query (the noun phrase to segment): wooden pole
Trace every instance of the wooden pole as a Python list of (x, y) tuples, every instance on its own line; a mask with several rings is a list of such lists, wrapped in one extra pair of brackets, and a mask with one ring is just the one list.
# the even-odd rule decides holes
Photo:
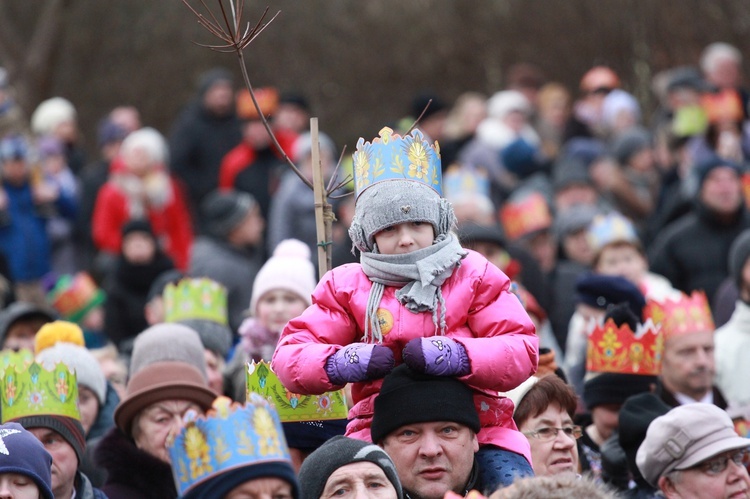
[(320, 159), (320, 147), (319, 140), (318, 119), (314, 117), (310, 119), (310, 125), (312, 152), (312, 161), (313, 185), (316, 226), (318, 262), (319, 279), (331, 268), (331, 262), (330, 258), (331, 252), (332, 217), (330, 213), (331, 208), (327, 201), (321, 162)]

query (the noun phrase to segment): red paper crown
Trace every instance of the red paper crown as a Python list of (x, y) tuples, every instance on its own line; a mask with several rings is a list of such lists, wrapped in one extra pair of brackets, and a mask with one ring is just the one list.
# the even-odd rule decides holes
[(587, 353), (586, 370), (590, 372), (606, 372), (626, 374), (653, 375), (660, 375), (664, 341), (663, 336), (659, 327), (649, 317), (644, 324), (640, 325), (635, 334), (627, 324), (618, 327), (612, 318), (608, 320), (603, 324), (598, 324), (589, 332)]
[[(267, 117), (275, 113), (278, 107), (279, 99), (278, 91), (272, 87), (254, 88), (255, 98), (264, 115)], [(261, 118), (258, 112), (247, 89), (242, 89), (236, 94), (237, 116), (242, 120), (257, 120)]]
[(648, 300), (644, 313), (651, 317), (655, 324), (660, 324), (665, 338), (675, 335), (699, 332), (713, 332), (715, 327), (708, 301), (704, 292), (695, 290), (689, 297), (681, 292), (679, 300), (666, 299), (662, 302)]
[(550, 211), (546, 201), (543, 195), (539, 193), (533, 193), (521, 201), (517, 202), (507, 202), (500, 212), (500, 218), (506, 234), (509, 239), (514, 240), (534, 232), (550, 228), (552, 224), (552, 219)]
[(743, 121), (743, 110), (742, 101), (736, 90), (730, 89), (726, 89), (717, 93), (706, 93), (701, 96), (701, 104), (706, 113), (709, 123), (715, 123), (727, 121)]

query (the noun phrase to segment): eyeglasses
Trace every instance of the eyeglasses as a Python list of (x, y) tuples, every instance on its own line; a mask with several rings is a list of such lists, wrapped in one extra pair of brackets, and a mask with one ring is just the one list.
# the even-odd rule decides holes
[(746, 448), (730, 452), (708, 460), (687, 469), (695, 469), (712, 476), (718, 475), (727, 469), (729, 460), (732, 460), (737, 466), (743, 466), (748, 456), (748, 449)]
[(559, 428), (555, 427), (542, 427), (535, 430), (527, 431), (523, 432), (525, 435), (530, 436), (544, 442), (553, 440), (557, 437), (559, 432), (561, 431), (569, 438), (576, 440), (582, 436), (582, 426), (574, 425)]

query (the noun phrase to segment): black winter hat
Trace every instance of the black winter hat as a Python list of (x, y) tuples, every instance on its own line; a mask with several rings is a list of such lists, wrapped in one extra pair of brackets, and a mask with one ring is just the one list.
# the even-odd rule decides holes
[(590, 273), (579, 278), (576, 284), (576, 301), (605, 311), (611, 306), (626, 302), (639, 319), (642, 317), (642, 311), (646, 304), (646, 300), (640, 290), (631, 282), (621, 276), (612, 276)]
[(588, 168), (582, 159), (575, 157), (569, 157), (567, 158), (562, 158), (554, 163), (552, 171), (552, 183), (555, 191), (559, 191), (573, 185), (586, 185), (593, 186), (593, 182), (590, 176)]
[(16, 422), (8, 422), (0, 426), (0, 431), (3, 436), (4, 451), (0, 455), (0, 474), (11, 473), (17, 473), (31, 478), (38, 487), (40, 495), (43, 499), (55, 499), (51, 489), (51, 472), (52, 458), (38, 439), (21, 425)]
[(741, 165), (730, 160), (713, 155), (699, 163), (695, 167), (695, 171), (698, 177), (700, 187), (701, 186), (710, 172), (719, 167), (727, 167), (732, 169), (736, 172), (738, 176), (742, 174), (743, 168)]
[(0, 347), (4, 342), (8, 331), (13, 324), (20, 320), (38, 318), (48, 322), (52, 322), (58, 318), (58, 314), (54, 310), (28, 302), (14, 302), (0, 313)]
[(613, 139), (611, 147), (613, 155), (620, 165), (625, 165), (636, 154), (642, 150), (651, 147), (652, 143), (652, 139), (651, 135), (646, 129), (639, 127), (635, 127), (619, 134)]
[(155, 239), (155, 236), (151, 225), (149, 221), (145, 219), (133, 219), (124, 224), (121, 230), (122, 237), (124, 238), (128, 235), (134, 232), (142, 232), (147, 234)]
[(650, 391), (651, 385), (656, 383), (657, 379), (655, 376), (651, 376), (634, 374), (610, 373), (602, 373), (586, 381), (584, 385), (583, 394), (583, 399), (587, 408), (590, 410), (598, 406), (612, 404), (621, 405), (631, 396)]
[(301, 491), (301, 499), (318, 499), (322, 496), (327, 480), (335, 471), (343, 466), (358, 462), (370, 462), (380, 467), (397, 492), (398, 499), (403, 499), (403, 492), (394, 463), (382, 448), (370, 443), (342, 436), (337, 436), (330, 439), (304, 460), (299, 472), (299, 479)]
[(747, 229), (738, 236), (736, 238), (732, 244), (729, 255), (729, 274), (733, 279), (738, 288), (741, 288), (743, 268), (750, 254), (750, 229)]
[(246, 215), (256, 203), (255, 199), (248, 193), (236, 191), (230, 191), (226, 192), (214, 191), (205, 198), (201, 205), (201, 210), (208, 229), (213, 235), (220, 238), (224, 238), (235, 228), (239, 225)]
[(478, 433), (480, 429), (479, 417), (475, 408), (471, 389), (456, 378), (429, 375), (413, 371), (405, 364), (401, 364), (385, 377), (379, 393), (374, 402), (374, 412), (371, 427), (372, 442), (379, 443), (392, 432), (404, 425), (426, 422), (447, 421), (463, 424)]

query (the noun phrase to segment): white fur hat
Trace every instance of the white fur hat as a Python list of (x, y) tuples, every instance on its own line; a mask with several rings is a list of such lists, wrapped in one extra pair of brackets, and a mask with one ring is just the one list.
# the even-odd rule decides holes
[(78, 385), (87, 387), (94, 392), (101, 406), (105, 403), (107, 386), (106, 378), (97, 359), (93, 356), (89, 350), (84, 347), (70, 343), (60, 342), (51, 347), (45, 349), (36, 356), (36, 360), (47, 369), (53, 369), (54, 365), (61, 362), (74, 370), (76, 374)]
[(280, 242), (275, 249), (272, 255), (259, 271), (254, 281), (249, 311), (251, 315), (255, 315), (258, 301), (266, 293), (272, 290), (281, 289), (289, 291), (301, 297), (307, 305), (311, 305), (311, 296), (316, 284), (315, 270), (311, 260), (310, 248), (304, 243), (295, 239), (288, 239)]
[(47, 135), (53, 132), (56, 127), (63, 122), (76, 120), (77, 114), (75, 108), (71, 102), (61, 97), (55, 97), (46, 100), (39, 104), (31, 116), (31, 127), (33, 132), (38, 135)]
[(497, 119), (503, 119), (511, 112), (516, 111), (524, 113), (528, 116), (532, 110), (531, 105), (528, 100), (521, 92), (514, 90), (506, 90), (495, 93), (489, 100), (487, 106), (488, 116)]
[(166, 165), (168, 161), (168, 145), (163, 135), (155, 129), (150, 127), (145, 127), (131, 133), (123, 140), (120, 151), (123, 158), (127, 158), (134, 151), (138, 149), (144, 149), (153, 163), (157, 164)]

